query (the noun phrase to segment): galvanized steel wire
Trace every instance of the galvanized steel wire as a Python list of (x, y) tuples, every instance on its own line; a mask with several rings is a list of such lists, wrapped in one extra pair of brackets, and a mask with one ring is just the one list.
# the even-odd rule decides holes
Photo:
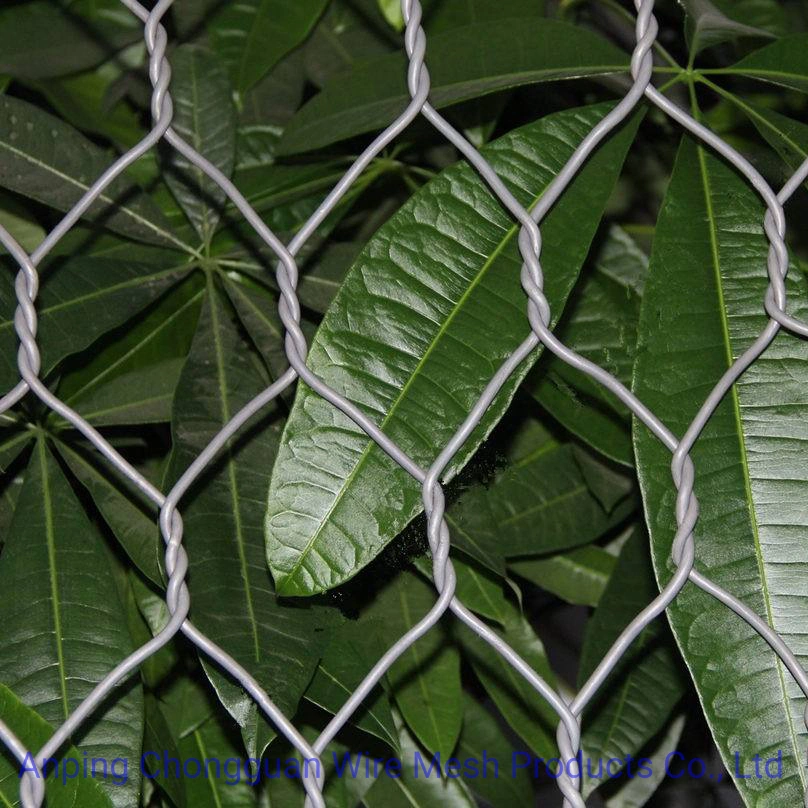
[[(270, 230), (231, 181), (172, 129), (171, 66), (166, 56), (167, 36), (162, 20), (174, 0), (159, 0), (151, 11), (135, 0), (120, 0), (142, 22), (149, 59), (153, 127), (145, 138), (111, 165), (29, 256), (1, 225), (0, 240), (19, 267), (15, 282), (17, 305), (13, 324), (19, 340), (18, 363), (20, 382), (0, 399), (0, 414), (31, 393), (80, 431), (108, 461), (110, 469), (130, 481), (158, 510), (168, 578), (165, 600), (171, 618), (163, 629), (109, 672), (34, 757), (38, 772), (27, 772), (19, 783), (22, 808), (40, 808), (44, 799), (42, 767), (117, 686), (180, 631), (204, 654), (238, 681), (287, 741), (306, 758), (319, 758), (398, 657), (450, 611), (493, 648), (551, 705), (559, 719), (557, 737), (561, 758), (571, 761), (580, 751), (582, 713), (635, 639), (673, 601), (689, 580), (743, 618), (773, 649), (808, 699), (808, 675), (779, 635), (753, 611), (695, 569), (694, 530), (700, 509), (693, 489), (696, 472), (689, 453), (726, 392), (771, 343), (781, 327), (808, 337), (808, 325), (787, 314), (785, 280), (788, 266), (783, 205), (808, 175), (807, 160), (777, 194), (741, 154), (652, 87), (652, 50), (658, 31), (651, 0), (636, 0), (636, 45), (630, 62), (632, 85), (610, 112), (588, 133), (537, 203), (529, 212), (519, 203), (477, 149), (429, 104), (430, 79), (426, 61), (427, 46), (419, 0), (401, 0), (405, 23), (404, 44), (409, 61), (407, 80), (410, 101), (400, 115), (365, 149), (291, 241), (286, 245)], [(179, 503), (191, 485), (245, 424), (299, 378), (345, 414), (421, 485), (437, 597), (433, 608), (383, 655), (314, 742), (310, 745), (248, 671), (197, 629), (189, 619), (190, 598), (185, 579), (188, 568)], [(92, 426), (46, 388), (40, 379), (36, 304), (39, 265), (117, 176), (162, 140), (216, 183), (279, 260), (275, 272), (280, 294), (278, 312), (285, 328), (285, 351), (289, 366), (282, 376), (234, 416), (165, 494), (143, 477)], [(441, 475), (515, 369), (541, 345), (613, 392), (672, 454), (671, 473), (676, 492), (676, 530), (671, 557), (676, 572), (658, 596), (627, 626), (576, 696), (569, 700), (546, 683), (509, 645), (463, 605), (456, 595)], [(300, 326), (300, 306), (296, 292), (298, 273), (295, 256), (375, 157), (420, 115), (430, 122), (473, 166), (520, 227), (518, 243), (523, 263), (521, 275), (531, 333), (495, 373), (462, 424), (428, 469), (421, 468), (351, 402), (323, 382), (306, 365), (307, 343)], [(762, 304), (770, 319), (755, 341), (733, 363), (711, 391), (684, 435), (678, 439), (636, 396), (608, 372), (562, 344), (549, 329), (550, 309), (543, 292), (541, 222), (594, 150), (645, 98), (741, 172), (766, 205), (764, 228), (769, 244), (767, 265), (768, 287)], [(565, 808), (582, 808), (581, 779), (562, 769), (557, 780)], [(306, 808), (324, 807), (322, 769), (303, 780)], [(0, 739), (22, 765), (29, 751), (1, 720)]]

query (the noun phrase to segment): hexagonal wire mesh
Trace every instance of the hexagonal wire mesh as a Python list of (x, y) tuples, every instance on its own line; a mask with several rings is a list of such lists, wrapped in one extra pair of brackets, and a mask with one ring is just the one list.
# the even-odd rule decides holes
[[(289, 244), (284, 245), (263, 222), (236, 187), (172, 129), (171, 69), (166, 57), (167, 35), (161, 21), (174, 0), (159, 0), (151, 12), (135, 0), (120, 1), (143, 22), (151, 79), (153, 128), (146, 137), (109, 167), (30, 255), (0, 226), (0, 240), (20, 267), (14, 284), (18, 304), (13, 322), (21, 345), (18, 353), (19, 383), (0, 399), (0, 414), (31, 392), (80, 431), (108, 461), (111, 469), (128, 479), (159, 509), (159, 526), (166, 544), (165, 567), (169, 576), (165, 599), (171, 617), (163, 630), (111, 670), (33, 758), (40, 769), (122, 681), (180, 632), (242, 685), (284, 737), (306, 758), (318, 758), (398, 657), (449, 611), (492, 647), (548, 702), (559, 717), (557, 737), (561, 757), (572, 760), (580, 751), (581, 713), (641, 631), (665, 610), (689, 580), (744, 619), (771, 646), (808, 698), (808, 676), (783, 640), (754, 612), (694, 568), (694, 531), (699, 505), (693, 491), (695, 470), (688, 454), (725, 393), (770, 344), (781, 327), (808, 337), (808, 325), (786, 314), (785, 278), (788, 268), (783, 205), (808, 175), (807, 160), (777, 194), (739, 153), (652, 87), (652, 48), (658, 31), (651, 0), (637, 0), (636, 44), (631, 61), (632, 87), (587, 135), (532, 210), (524, 210), (479, 152), (429, 104), (430, 80), (425, 60), (426, 43), (419, 0), (402, 0), (410, 101), (400, 115), (365, 149)], [(298, 379), (347, 415), (401, 467), (421, 483), (437, 598), (432, 610), (387, 650), (314, 742), (310, 745), (247, 671), (189, 621), (190, 597), (184, 580), (189, 564), (182, 542), (183, 522), (177, 506), (190, 486), (245, 424)], [(286, 330), (284, 347), (289, 366), (283, 375), (233, 417), (165, 494), (148, 482), (92, 426), (50, 392), (39, 379), (40, 361), (36, 338), (37, 266), (117, 176), (162, 139), (216, 183), (278, 258), (276, 277), (281, 293), (278, 311)], [(513, 372), (540, 344), (614, 393), (671, 452), (677, 528), (671, 553), (677, 571), (659, 595), (628, 625), (575, 697), (568, 701), (546, 683), (520, 656), (457, 599), (440, 476)], [(531, 333), (495, 373), (465, 420), (428, 469), (421, 468), (354, 405), (319, 379), (306, 365), (307, 344), (301, 328), (295, 256), (372, 160), (420, 114), (430, 122), (473, 166), (520, 227), (518, 243), (523, 263), (521, 275)], [(767, 207), (763, 225), (769, 244), (767, 266), (769, 285), (763, 302), (770, 319), (755, 341), (736, 359), (708, 396), (680, 440), (615, 377), (562, 344), (549, 329), (550, 310), (543, 292), (540, 223), (592, 152), (631, 112), (643, 97), (733, 165), (755, 189)], [(38, 808), (44, 801), (44, 778), (29, 770), (20, 780), (20, 800), (24, 808)], [(557, 782), (567, 808), (581, 808), (580, 780), (562, 768)], [(304, 778), (307, 808), (324, 806), (322, 773)], [(0, 738), (22, 765), (29, 751), (1, 720)]]

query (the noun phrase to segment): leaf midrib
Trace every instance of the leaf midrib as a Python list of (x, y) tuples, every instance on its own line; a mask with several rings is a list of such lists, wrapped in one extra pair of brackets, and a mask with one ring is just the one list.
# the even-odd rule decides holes
[(85, 384), (73, 393), (70, 397), (66, 399), (65, 403), (70, 404), (100, 385), (106, 377), (134, 355), (138, 351), (154, 339), (201, 298), (205, 294), (204, 289), (202, 288), (167, 317), (159, 322), (157, 326), (137, 344)]
[(43, 506), (45, 518), (45, 527), (52, 609), (54, 624), (54, 635), (59, 675), (60, 693), (65, 720), (69, 717), (70, 713), (67, 689), (61, 618), (61, 601), (57, 577), (57, 569), (52, 500), (44, 439), (40, 438), (37, 443), (43, 490)]
[[(423, 355), (401, 389), (379, 426), (379, 430), (384, 430), (397, 413), (397, 409), (408, 393), (411, 387), (435, 349), (447, 332), (449, 327), (464, 306), (471, 294), (482, 281), (495, 261), (511, 241), (518, 229), (514, 223), (507, 231), (495, 249), (483, 264), (435, 334)], [(294, 582), (310, 552), (321, 536), (325, 526), (341, 502), (352, 482), (356, 478), (376, 445), (369, 439), (358, 461), (344, 482), (337, 496), (327, 512), (321, 520), (319, 526), (305, 546), (293, 568), (285, 577), (278, 587), (279, 592), (289, 591), (289, 584)], [(532, 208), (538, 202), (547, 185), (535, 196), (529, 207)]]
[[(252, 635), (255, 661), (260, 663), (261, 657), (257, 623), (253, 601), (244, 544), (243, 528), (239, 503), (238, 485), (231, 450), (231, 445), (229, 440), (226, 447), (227, 459), (228, 479), (233, 505), (233, 513), (236, 541), (241, 575), (244, 585), (244, 591), (248, 618)], [(225, 359), (219, 331), (218, 296), (212, 277), (208, 276), (208, 296), (211, 313), (211, 322), (216, 360), (217, 379), (220, 395), (222, 425), (227, 424), (231, 419), (228, 401), (227, 384), (225, 369)]]
[[(429, 691), (424, 680), (423, 671), (423, 666), (420, 654), (417, 649), (417, 642), (408, 649), (407, 653), (415, 658), (416, 675), (424, 704), (433, 727), (438, 745), (438, 752), (442, 751), (442, 733), (438, 725)], [(405, 596), (403, 587), (399, 585), (399, 595), (406, 631), (410, 630), (414, 624), (407, 600)]]
[[(323, 675), (332, 681), (337, 687), (343, 691), (350, 697), (354, 691), (344, 685), (340, 679), (325, 668), (321, 660), (318, 666)], [(366, 703), (362, 706), (369, 718), (370, 716), (386, 737), (390, 737), (386, 729), (371, 707)], [(326, 709), (324, 705), (319, 705)], [(306, 696), (311, 700), (310, 697)]]
[[(195, 250), (171, 234), (125, 205), (120, 205), (103, 191), (96, 199), (114, 207), (115, 210), (133, 219), (141, 225), (173, 243), (185, 251), (193, 254)], [(83, 192), (89, 191), (90, 186), (60, 171), (54, 167), (12, 146), (6, 140), (0, 140), (0, 148), (6, 149), (14, 155), (39, 168), (78, 188)]]
[[(205, 780), (209, 782), (215, 805), (215, 808), (222, 808), (222, 803), (219, 795), (218, 782), (218, 778), (205, 776)], [(201, 759), (204, 761), (208, 759), (207, 750), (199, 729), (193, 731), (194, 740), (201, 755)]]
[[(160, 280), (173, 274), (182, 272), (183, 270), (192, 268), (193, 264), (183, 264), (152, 274), (135, 277), (115, 285), (101, 288), (87, 294), (61, 302), (39, 310), (39, 318), (50, 315), (68, 308), (90, 302), (107, 295), (152, 282)], [(13, 327), (14, 323), (13, 318), (0, 322), (0, 331)]]
[[(764, 560), (760, 544), (759, 527), (756, 514), (751, 482), (751, 475), (748, 464), (746, 445), (737, 386), (733, 383), (729, 392), (736, 429), (745, 494), (745, 498), (753, 541), (753, 545), (760, 578), (768, 625), (774, 629), (775, 624)], [(727, 367), (731, 366), (733, 362), (728, 320), (721, 271), (720, 256), (715, 215), (712, 202), (712, 191), (703, 148), (698, 146), (697, 151), (706, 209), (711, 252), (719, 306), (719, 310)], [(783, 700), (782, 702), (799, 775), (803, 789), (806, 785), (803, 766), (799, 765), (800, 749), (791, 711), (788, 706), (790, 701), (783, 673), (783, 665), (777, 656), (775, 664)]]

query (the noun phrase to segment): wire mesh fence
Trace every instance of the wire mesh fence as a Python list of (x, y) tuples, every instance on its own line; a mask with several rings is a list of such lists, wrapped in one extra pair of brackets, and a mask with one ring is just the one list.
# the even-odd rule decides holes
[[(154, 505), (165, 546), (165, 566), (169, 580), (164, 598), (171, 618), (159, 633), (112, 669), (33, 757), (38, 771), (29, 771), (20, 779), (20, 799), (24, 808), (38, 808), (44, 801), (43, 761), (54, 756), (64, 743), (139, 666), (180, 632), (241, 685), (280, 732), (304, 758), (318, 759), (393, 664), (414, 643), (450, 612), (483, 640), (532, 686), (538, 699), (546, 700), (558, 716), (557, 742), (563, 761), (580, 758), (581, 715), (641, 631), (662, 613), (689, 580), (741, 617), (770, 645), (808, 698), (808, 676), (785, 643), (760, 616), (696, 570), (693, 532), (700, 512), (694, 489), (696, 471), (688, 454), (721, 400), (741, 374), (763, 353), (781, 328), (808, 337), (808, 325), (787, 314), (784, 281), (788, 268), (783, 205), (808, 175), (807, 160), (777, 193), (742, 155), (655, 89), (651, 82), (653, 66), (651, 51), (658, 31), (651, 0), (637, 0), (636, 44), (631, 61), (631, 86), (608, 114), (589, 132), (531, 210), (524, 209), (475, 147), (429, 104), (430, 81), (419, 0), (402, 0), (409, 104), (359, 156), (292, 240), (285, 245), (265, 224), (234, 184), (172, 129), (171, 66), (165, 55), (169, 39), (161, 22), (174, 0), (159, 0), (150, 11), (135, 0), (121, 1), (142, 22), (149, 59), (153, 127), (147, 136), (110, 166), (30, 255), (0, 226), (0, 240), (18, 265), (14, 327), (19, 340), (19, 383), (0, 399), (0, 414), (31, 393), (80, 431), (108, 461), (110, 473), (124, 476)], [(191, 602), (185, 579), (189, 561), (183, 546), (183, 522), (179, 507), (186, 492), (246, 423), (299, 379), (354, 421), (380, 448), (421, 484), (436, 596), (433, 608), (405, 635), (395, 640), (313, 743), (309, 743), (245, 668), (198, 630), (190, 620)], [(48, 390), (39, 378), (40, 358), (37, 343), (37, 267), (124, 170), (162, 141), (215, 182), (277, 258), (276, 279), (281, 293), (278, 312), (286, 330), (284, 346), (289, 368), (231, 419), (165, 494), (152, 485), (109, 444), (94, 427)], [(549, 686), (511, 647), (462, 604), (455, 594), (455, 577), (450, 557), (451, 537), (444, 516), (442, 474), (513, 373), (539, 345), (609, 389), (672, 454), (671, 474), (676, 493), (676, 532), (671, 555), (674, 574), (658, 596), (631, 621), (574, 698), (569, 699)], [(495, 373), (450, 442), (439, 448), (430, 468), (421, 468), (357, 407), (317, 377), (306, 365), (307, 343), (301, 327), (295, 257), (372, 161), (420, 115), (465, 156), (520, 228), (518, 241), (522, 262), (521, 279), (531, 333)], [(768, 288), (762, 303), (769, 317), (766, 327), (717, 382), (683, 436), (676, 436), (614, 376), (561, 343), (549, 328), (550, 310), (543, 292), (541, 222), (590, 156), (644, 98), (730, 163), (759, 194), (766, 206), (764, 228), (768, 242)], [(579, 776), (562, 766), (557, 782), (566, 808), (584, 807)], [(324, 806), (322, 767), (312, 767), (313, 774), (302, 779), (307, 807)], [(1, 720), (0, 739), (22, 765), (30, 752)]]

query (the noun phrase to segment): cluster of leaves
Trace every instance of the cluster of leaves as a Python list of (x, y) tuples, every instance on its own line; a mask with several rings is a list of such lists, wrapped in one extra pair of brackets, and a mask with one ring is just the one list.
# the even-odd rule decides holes
[[(434, 602), (418, 485), (341, 414), (303, 385), (264, 411), (206, 472), (182, 502), (193, 621), (251, 673), (309, 738), (315, 737), (391, 642), (414, 624)], [(285, 370), (272, 256), (213, 183), (176, 155), (160, 150), (137, 161), (42, 263), (38, 308), (43, 380), (153, 482), (166, 491), (231, 415)], [(674, 520), (668, 456), (609, 394), (553, 357), (538, 352), (515, 373), (445, 476), (458, 596), (553, 684), (566, 691), (589, 675), (621, 630), (667, 579)], [(515, 225), (456, 151), (420, 122), (374, 162), (302, 251), (299, 289), (312, 369), (376, 420), (418, 462), (427, 466), (461, 422), (496, 368), (528, 333)], [(762, 326), (766, 251), (760, 202), (734, 171), (649, 108), (643, 107), (592, 157), (542, 225), (546, 290), (561, 339), (632, 386), (675, 432), (682, 433), (713, 383)], [(178, 0), (169, 20), (175, 129), (233, 180), (275, 232), (289, 240), (371, 136), (395, 117), (407, 101), (398, 4), (373, 0)], [(30, 397), (2, 417), (0, 428), (0, 716), (35, 749), (119, 660), (165, 624), (165, 577), (154, 511), (92, 452), (71, 426)], [(524, 205), (535, 202), (573, 150), (626, 86), (633, 11), (613, 0), (553, 3), (534, 0), (424, 1), (433, 102), (478, 146)], [(112, 159), (148, 132), (150, 92), (141, 24), (116, 0), (13, 0), (0, 11), (0, 223), (31, 251)], [(727, 609), (689, 586), (670, 610), (671, 629), (659, 621), (646, 631), (584, 716), (583, 752), (592, 759), (647, 755), (655, 760), (654, 777), (584, 782), (613, 808), (655, 801), (666, 753), (678, 746), (694, 687), (724, 762), (783, 751), (783, 778), (737, 780), (748, 805), (796, 805), (802, 800), (806, 738), (797, 690), (770, 649)], [(697, 565), (763, 615), (798, 653), (807, 653), (804, 583), (808, 345), (783, 335), (722, 404), (694, 452), (702, 514), (697, 533)], [(776, 185), (807, 156), (808, 33), (804, 4), (764, 0), (660, 2), (655, 82), (744, 153)], [(554, 757), (556, 718), (524, 681), (465, 628), (447, 620), (407, 651), (327, 753), (363, 752), (509, 759), (514, 748)], [(243, 691), (180, 638), (145, 663), (61, 753), (138, 760), (143, 750), (165, 750), (173, 757), (262, 758), (270, 771), (293, 754)], [(220, 778), (142, 780), (134, 764), (124, 787), (102, 779), (47, 783), (51, 801), (91, 808), (298, 805), (300, 782), (282, 778), (232, 786)], [(335, 807), (529, 805), (541, 786), (528, 773), (468, 780), (411, 778), (329, 778), (326, 801)], [(0, 389), (18, 381), (11, 260), (0, 290)], [(794, 233), (790, 286), (797, 315), (805, 306), (803, 233)], [(0, 759), (2, 802), (18, 805), (16, 767)], [(562, 633), (587, 620), (580, 646), (549, 633), (563, 603)], [(714, 784), (690, 786), (687, 800), (710, 805)]]

